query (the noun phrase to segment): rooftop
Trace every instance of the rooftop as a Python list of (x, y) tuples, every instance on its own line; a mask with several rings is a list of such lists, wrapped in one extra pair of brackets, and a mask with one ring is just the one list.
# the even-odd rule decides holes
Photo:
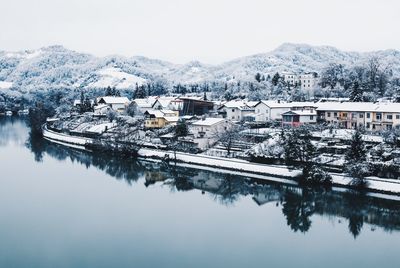
[(204, 120), (200, 120), (193, 123), (192, 125), (201, 126), (210, 126), (221, 123), (225, 121), (225, 119), (221, 118), (205, 118)]

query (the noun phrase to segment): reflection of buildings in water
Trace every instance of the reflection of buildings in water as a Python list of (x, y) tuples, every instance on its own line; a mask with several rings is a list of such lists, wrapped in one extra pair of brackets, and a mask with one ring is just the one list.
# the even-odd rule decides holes
[(276, 183), (263, 182), (251, 180), (243, 177), (220, 173), (181, 167), (166, 168), (157, 163), (148, 164), (135, 159), (106, 154), (91, 153), (72, 149), (59, 145), (51, 144), (41, 139), (30, 137), (26, 145), (35, 155), (36, 161), (41, 161), (43, 153), (60, 160), (69, 160), (87, 166), (93, 166), (103, 171), (117, 179), (123, 179), (130, 184), (143, 176), (146, 185), (168, 180), (170, 185), (179, 191), (186, 191), (194, 189), (209, 193), (223, 204), (230, 204), (236, 202), (240, 197), (249, 196), (257, 205), (261, 206), (270, 202), (279, 202), (282, 206), (282, 212), (286, 217), (288, 226), (293, 230), (307, 232), (311, 225), (310, 217), (315, 214), (326, 216), (345, 217), (349, 222), (349, 231), (355, 236), (359, 235), (364, 223), (381, 227), (387, 231), (400, 230), (400, 202), (347, 192), (331, 191), (308, 189)]
[(169, 178), (168, 174), (164, 172), (159, 171), (155, 171), (145, 170), (144, 173), (145, 183), (144, 183), (147, 188), (148, 186), (156, 183), (157, 182), (162, 182)]

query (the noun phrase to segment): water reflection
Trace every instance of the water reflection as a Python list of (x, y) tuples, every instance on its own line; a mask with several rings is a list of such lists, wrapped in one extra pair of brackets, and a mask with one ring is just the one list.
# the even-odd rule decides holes
[(319, 215), (330, 218), (334, 217), (339, 223), (345, 218), (348, 222), (348, 230), (355, 239), (360, 233), (365, 223), (382, 228), (387, 231), (400, 231), (400, 202), (391, 200), (374, 197), (369, 195), (350, 191), (336, 191), (332, 190), (303, 188), (276, 183), (268, 183), (233, 175), (193, 169), (176, 166), (170, 166), (102, 153), (93, 153), (69, 148), (46, 141), (41, 138), (29, 135), (26, 145), (34, 155), (36, 161), (42, 161), (44, 153), (61, 161), (68, 160), (82, 164), (88, 168), (92, 166), (105, 172), (118, 180), (123, 180), (133, 186), (142, 176), (146, 187), (158, 183), (169, 186), (172, 191), (199, 191), (225, 206), (234, 206), (241, 198), (250, 197), (257, 205), (262, 206), (269, 203), (275, 204), (277, 209), (281, 209), (287, 224), (293, 232), (307, 233), (312, 227), (312, 215)]
[(0, 146), (5, 146), (10, 143), (23, 144), (33, 153), (36, 162), (42, 162), (45, 154), (60, 161), (69, 161), (83, 165), (87, 168), (94, 167), (103, 171), (118, 180), (122, 180), (131, 185), (137, 183), (140, 178), (144, 178), (144, 185), (148, 187), (154, 184), (159, 184), (167, 186), (173, 191), (177, 192), (188, 191), (200, 191), (206, 198), (210, 198), (224, 206), (234, 206), (243, 198), (250, 198), (258, 205), (274, 204), (282, 213), (289, 228), (295, 232), (307, 233), (313, 226), (312, 215), (320, 215), (341, 222), (346, 220), (349, 232), (355, 238), (359, 236), (366, 224), (371, 224), (373, 229), (378, 227), (390, 232), (400, 230), (400, 202), (371, 196), (364, 193), (354, 192), (345, 190), (339, 191), (334, 190), (301, 188), (277, 183), (267, 183), (239, 176), (180, 167), (170, 166), (102, 153), (93, 153), (69, 148), (49, 142), (39, 137), (30, 135), (23, 120), (16, 118), (8, 118), (2, 117), (0, 121)]

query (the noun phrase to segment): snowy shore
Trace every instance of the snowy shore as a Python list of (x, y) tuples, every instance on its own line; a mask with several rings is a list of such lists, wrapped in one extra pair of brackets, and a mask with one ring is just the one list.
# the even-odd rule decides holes
[[(183, 163), (193, 166), (202, 166), (211, 168), (222, 169), (258, 179), (272, 180), (296, 183), (293, 179), (302, 174), (300, 170), (289, 169), (285, 166), (269, 165), (254, 163), (248, 161), (237, 159), (217, 157), (195, 154), (191, 154), (179, 152), (167, 151), (145, 148), (141, 148), (138, 152), (139, 157), (149, 159), (164, 160), (168, 159), (173, 164), (175, 161), (181, 165)], [(84, 148), (83, 146), (92, 142), (91, 138), (80, 137), (54, 132), (45, 128), (43, 134), (47, 140), (61, 144), (66, 146)], [(376, 177), (367, 177), (368, 187), (371, 191), (400, 195), (400, 180), (396, 180)], [(342, 174), (331, 173), (334, 186), (347, 187), (351, 179)]]

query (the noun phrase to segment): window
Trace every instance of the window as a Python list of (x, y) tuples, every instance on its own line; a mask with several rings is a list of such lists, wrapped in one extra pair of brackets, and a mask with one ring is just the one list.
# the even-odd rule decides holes
[(347, 113), (343, 113), (343, 117), (347, 117)]
[(388, 120), (392, 120), (393, 119), (393, 115), (389, 114), (388, 113), (387, 118)]
[(382, 118), (382, 114), (381, 113), (377, 113), (376, 116), (376, 120), (381, 120)]
[(337, 117), (337, 112), (334, 112), (334, 117)]
[(331, 117), (331, 113), (329, 111), (327, 114), (327, 117)]
[(367, 113), (367, 118), (370, 118), (370, 113)]
[(396, 119), (400, 119), (400, 115), (397, 114), (396, 117)]
[(370, 123), (367, 123), (366, 126), (367, 129), (371, 128), (370, 127)]
[(232, 112), (235, 112), (234, 108), (233, 110), (232, 108)]
[(360, 113), (359, 116), (359, 118), (364, 118), (364, 114)]
[(312, 114), (310, 117), (310, 120), (313, 120), (314, 118), (314, 116)]

